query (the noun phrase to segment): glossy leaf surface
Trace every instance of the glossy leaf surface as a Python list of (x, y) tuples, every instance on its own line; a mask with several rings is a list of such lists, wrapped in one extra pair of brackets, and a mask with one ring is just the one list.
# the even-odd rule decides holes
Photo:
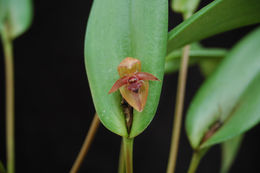
[(228, 173), (237, 155), (239, 148), (240, 148), (243, 137), (243, 135), (240, 135), (225, 142), (221, 144), (222, 155), (221, 156), (221, 168), (220, 173)]
[[(260, 29), (258, 29), (252, 33), (240, 42), (227, 56), (218, 67), (216, 71), (210, 76), (197, 93), (190, 106), (186, 120), (186, 129), (188, 137), (193, 148), (204, 147), (208, 147), (217, 143), (219, 143), (234, 137), (250, 129), (260, 121), (260, 95), (259, 91), (260, 81), (260, 51), (259, 47), (260, 43)], [(208, 139), (204, 142), (206, 134)]]
[[(121, 104), (122, 99), (119, 91), (109, 95), (108, 92), (118, 78), (117, 67), (124, 58), (129, 57), (137, 58), (141, 61), (142, 71), (150, 73), (162, 80), (163, 76), (166, 50), (167, 45), (168, 5), (168, 1), (164, 0), (113, 0), (94, 0), (88, 23), (85, 42), (85, 61), (88, 79), (95, 107), (101, 121), (107, 128), (113, 132), (122, 136), (128, 136), (125, 123), (125, 119)], [(149, 85), (149, 92), (145, 108), (142, 112), (134, 111), (133, 123), (131, 129), (130, 136), (133, 137), (139, 134), (148, 126), (155, 114), (159, 99), (162, 82), (155, 82), (151, 81)]]
[(169, 33), (168, 48), (168, 52), (172, 52), (172, 50), (182, 47), (186, 44), (206, 38), (217, 34), (226, 31), (248, 25), (258, 23), (260, 22), (260, 5), (259, 0), (216, 0), (211, 3), (196, 13), (188, 19), (175, 28)]

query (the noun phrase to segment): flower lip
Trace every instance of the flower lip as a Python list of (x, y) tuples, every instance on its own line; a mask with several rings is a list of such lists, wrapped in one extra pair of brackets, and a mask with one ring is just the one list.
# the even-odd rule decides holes
[(141, 88), (141, 87), (143, 83), (142, 82), (144, 81), (138, 81), (136, 80), (135, 82), (128, 84), (128, 85), (127, 89), (133, 92), (138, 93), (140, 88)]

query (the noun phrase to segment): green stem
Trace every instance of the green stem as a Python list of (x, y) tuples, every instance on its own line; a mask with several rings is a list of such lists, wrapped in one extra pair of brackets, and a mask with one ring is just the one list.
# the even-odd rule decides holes
[(81, 149), (70, 171), (70, 173), (77, 173), (87, 153), (91, 145), (96, 133), (100, 123), (100, 121), (97, 114), (96, 113), (93, 119), (90, 127), (83, 144)]
[(192, 157), (188, 171), (188, 173), (195, 173), (197, 169), (201, 159), (207, 152), (210, 148), (206, 148), (196, 151), (194, 151)]
[(171, 144), (169, 158), (168, 162), (167, 173), (174, 173), (176, 165), (177, 156), (178, 152), (179, 141), (181, 128), (182, 119), (183, 109), (184, 100), (185, 90), (186, 80), (188, 68), (189, 54), (190, 46), (188, 45), (184, 47), (183, 51), (183, 55), (181, 61), (181, 65), (178, 80), (178, 84), (176, 100), (175, 110), (173, 126)]
[(123, 137), (124, 152), (125, 164), (126, 169), (126, 173), (133, 173), (133, 138), (131, 138)]
[(201, 158), (198, 153), (199, 152), (194, 152), (192, 156), (192, 157), (188, 171), (188, 173), (195, 173), (199, 164)]
[(14, 74), (13, 53), (13, 49), (12, 40), (8, 32), (8, 24), (4, 25), (1, 35), (2, 33), (2, 42), (4, 49), (5, 70), (6, 96), (6, 141), (7, 161), (7, 172), (10, 173), (14, 173), (15, 171), (15, 140), (14, 135), (15, 137), (14, 122)]
[(118, 173), (125, 173), (125, 169), (124, 154), (124, 147), (123, 142), (122, 140), (120, 148), (119, 161)]

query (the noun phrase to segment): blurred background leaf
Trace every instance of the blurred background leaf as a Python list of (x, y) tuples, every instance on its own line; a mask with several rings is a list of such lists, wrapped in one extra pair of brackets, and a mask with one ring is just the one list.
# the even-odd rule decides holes
[(220, 33), (226, 31), (252, 24), (259, 23), (260, 21), (260, 5), (259, 0), (216, 0), (211, 3), (205, 7), (200, 10), (188, 19), (182, 23), (172, 30), (171, 30), (169, 34), (168, 45), (168, 52), (172, 52), (173, 50), (181, 47), (192, 42), (200, 40)]
[[(209, 73), (209, 71), (210, 69), (207, 68), (212, 68), (207, 64), (204, 63), (210, 63), (220, 62), (227, 53), (227, 50), (222, 48), (206, 48), (201, 45), (198, 43), (192, 43), (191, 46), (189, 55), (190, 57), (189, 65), (200, 64), (202, 69), (203, 67), (203, 73)], [(166, 74), (175, 72), (179, 70), (182, 51), (181, 49), (177, 49), (167, 54), (166, 58), (165, 67), (165, 72)], [(204, 64), (206, 65), (204, 68)], [(202, 64), (203, 62), (203, 65), (201, 65)]]
[(186, 129), (188, 137), (193, 148), (204, 147), (208, 147), (217, 143), (219, 143), (232, 138), (250, 129), (260, 121), (260, 95), (259, 91), (260, 81), (260, 50), (258, 47), (260, 43), (260, 28), (251, 33), (236, 46), (232, 50), (222, 62), (217, 69), (202, 86), (199, 91), (198, 91), (189, 108), (186, 120)]
[(25, 32), (29, 27), (31, 25), (33, 13), (32, 10), (32, 1), (30, 0), (9, 0), (9, 8), (8, 19), (10, 26), (9, 26), (11, 30), (11, 35), (14, 39), (15, 38), (19, 36)]
[(236, 157), (240, 147), (243, 139), (243, 135), (240, 135), (226, 141), (221, 144), (221, 152), (222, 150), (221, 159), (221, 168), (220, 173), (228, 173)]
[(185, 18), (192, 15), (195, 11), (199, 4), (200, 0), (172, 0), (171, 3), (171, 8), (176, 12), (182, 13), (183, 14)]
[(7, 4), (7, 0), (0, 0), (0, 34), (1, 32), (4, 20), (6, 16), (7, 8), (6, 9)]
[[(3, 12), (0, 12), (0, 23), (1, 21), (0, 28), (3, 23), (3, 22), (7, 24), (9, 29), (9, 34), (11, 35), (12, 39), (14, 39), (22, 34), (28, 29), (32, 22), (33, 11), (32, 6), (32, 1), (30, 0), (0, 0), (0, 10), (4, 9)], [(1, 19), (1, 15), (4, 15), (3, 19)], [(1, 5), (4, 4), (4, 5), (2, 8)]]
[(199, 65), (201, 73), (206, 77), (208, 77), (215, 71), (217, 67), (224, 57), (223, 55), (223, 57), (216, 59), (206, 59), (199, 62)]

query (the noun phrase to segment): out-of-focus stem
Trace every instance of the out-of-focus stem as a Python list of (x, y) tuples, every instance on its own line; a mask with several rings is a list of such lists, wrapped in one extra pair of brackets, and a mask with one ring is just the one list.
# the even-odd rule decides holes
[(7, 162), (7, 172), (10, 173), (14, 173), (15, 171), (15, 127), (14, 120), (15, 122), (14, 113), (14, 73), (13, 54), (13, 50), (12, 39), (8, 31), (8, 26), (9, 25), (5, 24), (1, 33), (2, 42), (4, 50), (5, 71), (6, 94), (6, 142)]
[(70, 171), (70, 173), (77, 173), (87, 153), (91, 145), (96, 133), (100, 123), (100, 121), (97, 114), (96, 113), (93, 119), (89, 130), (86, 136), (85, 140), (79, 153)]
[(176, 101), (175, 109), (173, 126), (171, 143), (169, 159), (168, 162), (167, 173), (174, 173), (176, 165), (177, 156), (178, 152), (179, 141), (181, 128), (182, 119), (183, 109), (184, 100), (186, 81), (188, 68), (189, 54), (190, 46), (188, 45), (183, 48), (183, 55), (181, 61), (181, 65), (178, 80), (177, 94)]

